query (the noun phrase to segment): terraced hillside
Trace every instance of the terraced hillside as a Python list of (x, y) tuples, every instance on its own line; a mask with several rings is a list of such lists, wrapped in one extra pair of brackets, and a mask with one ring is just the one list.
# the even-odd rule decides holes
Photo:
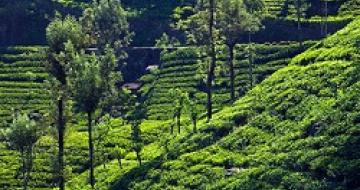
[(0, 119), (3, 121), (11, 121), (12, 109), (27, 110), (31, 111), (36, 110), (42, 111), (47, 109), (49, 105), (49, 96), (45, 88), (44, 81), (48, 75), (45, 70), (44, 65), (45, 57), (44, 59), (43, 47), (20, 47), (0, 48)]
[(180, 88), (189, 92), (197, 92), (197, 87), (198, 83), (196, 79), (196, 76), (198, 65), (199, 56), (195, 48), (190, 48), (192, 49), (180, 50), (169, 53), (163, 56), (162, 60), (164, 63), (159, 70), (155, 75), (152, 82), (151, 87), (147, 87), (149, 91), (147, 102), (148, 106), (148, 113), (151, 119), (169, 119), (170, 112), (171, 108), (171, 102), (173, 101), (168, 98), (169, 94), (169, 90), (175, 88)]
[(340, 7), (339, 14), (342, 15), (360, 15), (359, 8), (360, 10), (360, 1), (356, 0), (348, 0)]
[[(45, 69), (45, 60), (44, 47), (37, 46), (33, 47), (29, 46), (19, 46), (15, 47), (0, 48), (0, 122), (2, 130), (5, 127), (7, 122), (11, 122), (14, 108), (23, 112), (36, 111), (43, 113), (48, 113), (50, 104), (50, 95), (47, 90), (45, 82), (48, 76)], [(55, 170), (56, 142), (52, 136), (45, 136), (36, 144), (34, 165), (31, 177), (30, 184), (31, 189), (49, 189), (56, 183), (56, 177), (53, 171)], [(66, 150), (68, 167), (68, 173), (69, 177), (74, 173), (82, 172), (87, 169), (87, 163), (86, 159), (87, 153), (87, 136), (85, 132), (82, 132), (82, 125), (77, 126), (72, 126), (74, 132), (67, 136)], [(4, 142), (0, 142), (0, 172), (0, 189), (16, 189), (22, 186), (21, 161), (17, 152), (9, 149)]]
[(202, 123), (198, 133), (191, 133), (173, 139), (159, 146), (166, 147), (160, 157), (156, 159), (152, 165), (146, 165), (130, 171), (125, 178), (120, 178), (112, 189), (154, 190), (159, 189), (226, 189), (230, 190), (269, 189), (295, 189), (354, 190), (360, 188), (359, 177), (360, 164), (359, 107), (360, 77), (359, 73), (360, 61), (359, 43), (360, 39), (360, 17), (344, 29), (293, 59), (290, 65), (276, 72), (258, 85), (235, 103), (214, 115), (212, 122), (206, 124)]
[[(34, 153), (33, 168), (31, 174), (29, 185), (30, 189), (39, 190), (48, 190), (54, 188), (56, 185), (56, 174), (57, 144), (55, 138), (49, 135), (41, 138), (41, 139), (35, 146)], [(87, 132), (77, 131), (82, 128), (82, 125), (73, 125), (68, 127), (68, 134), (65, 139), (66, 169), (66, 177), (70, 178), (88, 169), (87, 157), (88, 153), (87, 142)], [(20, 157), (16, 151), (9, 150), (5, 143), (0, 143), (0, 167), (2, 168), (0, 171), (0, 189), (22, 189), (22, 185), (21, 162)]]
[(288, 3), (288, 10), (289, 14), (295, 14), (296, 12), (296, 10), (294, 4), (290, 2), (287, 3), (286, 0), (264, 0), (266, 7), (269, 14), (270, 15), (281, 15), (282, 11), (283, 13)]
[[(49, 106), (49, 96), (43, 82), (47, 77), (47, 76), (44, 66), (44, 60), (43, 47), (25, 47), (17, 46), (19, 47), (0, 48), (0, 112), (1, 128), (5, 127), (6, 123), (12, 120), (13, 109), (16, 109), (22, 111), (35, 111), (33, 110), (43, 111), (47, 110)], [(5, 188), (13, 188), (17, 186), (20, 187), (21, 172), (20, 167), (20, 160), (17, 159), (18, 157), (16, 152), (7, 149), (4, 143), (0, 142), (0, 168), (4, 168), (0, 170), (0, 187)], [(36, 178), (40, 179), (44, 177), (41, 168)]]
[[(314, 1), (302, 1), (302, 6), (301, 11), (303, 11), (306, 18), (324, 16), (325, 14), (325, 1), (327, 1), (328, 5), (328, 15), (331, 17), (338, 17), (338, 19), (345, 17), (352, 17), (358, 15), (357, 11), (359, 7), (359, 2), (356, 0), (316, 0)], [(292, 18), (296, 17), (297, 13), (296, 5), (296, 1), (290, 0), (264, 0), (268, 16), (288, 17)]]
[[(186, 92), (193, 93), (197, 100), (199, 106), (199, 110), (204, 110), (204, 107), (206, 99), (205, 86), (199, 74), (202, 60), (199, 55), (197, 49), (192, 48), (188, 49), (183, 49), (173, 52), (165, 54), (162, 59), (163, 64), (158, 72), (142, 77), (146, 82), (143, 92), (150, 91), (148, 95), (148, 113), (150, 119), (171, 119), (172, 100), (168, 98), (169, 90), (175, 88), (179, 88)], [(260, 82), (277, 70), (289, 64), (290, 58), (300, 53), (314, 43), (312, 42), (307, 42), (304, 47), (300, 48), (297, 43), (269, 44), (258, 44), (254, 46), (255, 50), (253, 70), (253, 85)], [(246, 51), (247, 44), (237, 46), (236, 51), (235, 71), (236, 81), (235, 87), (237, 96), (241, 96), (250, 88), (250, 84), (249, 64)], [(220, 110), (224, 105), (228, 105), (230, 102), (229, 79), (229, 73), (225, 72), (220, 72), (215, 80), (214, 93), (214, 108)], [(224, 55), (221, 55), (218, 64), (218, 68), (222, 67), (226, 72), (226, 63)]]
[[(277, 71), (254, 88), (232, 105), (216, 113), (213, 120), (207, 124), (203, 119), (199, 123), (199, 131), (193, 134), (185, 122), (183, 133), (173, 136), (167, 131), (169, 123), (156, 121), (144, 121), (142, 128), (147, 142), (141, 154), (146, 161), (140, 167), (135, 161), (133, 152), (127, 152), (121, 169), (115, 159), (96, 168), (97, 189), (120, 189), (147, 190), (170, 189), (255, 189), (297, 189), (352, 190), (358, 188), (360, 150), (358, 104), (360, 87), (359, 62), (360, 18), (348, 27), (292, 59), (289, 65)], [(86, 182), (86, 171), (69, 182), (70, 189), (90, 189)], [(122, 134), (130, 134), (126, 127), (118, 130)]]

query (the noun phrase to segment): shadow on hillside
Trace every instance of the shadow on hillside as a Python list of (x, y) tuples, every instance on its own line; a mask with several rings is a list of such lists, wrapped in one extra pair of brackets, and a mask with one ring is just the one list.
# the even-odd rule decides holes
[(358, 189), (360, 186), (360, 165), (359, 161), (360, 157), (360, 132), (358, 131), (348, 136), (348, 138), (345, 143), (341, 146), (335, 154), (341, 162), (339, 163), (333, 163), (335, 164), (339, 164), (340, 171), (337, 172), (341, 175), (336, 175), (335, 180), (338, 182), (342, 184), (347, 188), (345, 189)]
[[(206, 127), (202, 129), (197, 133), (190, 133), (183, 137), (179, 140), (175, 142), (167, 152), (150, 161), (145, 163), (141, 166), (136, 167), (125, 174), (116, 182), (110, 187), (110, 190), (128, 190), (132, 182), (141, 180), (145, 179), (148, 173), (152, 169), (160, 169), (163, 163), (170, 160), (175, 160), (179, 158), (183, 154), (189, 152), (193, 152), (204, 148), (216, 143), (222, 138), (230, 134), (233, 129), (233, 125), (236, 125), (236, 123), (229, 122), (224, 124), (220, 126), (214, 124), (210, 124)], [(150, 184), (146, 185), (150, 186), (158, 181), (152, 179)]]
[(164, 161), (163, 157), (165, 156), (161, 155), (153, 160), (143, 163), (142, 165), (135, 168), (131, 170), (125, 174), (115, 183), (108, 189), (113, 190), (125, 190), (129, 189), (129, 186), (133, 181), (141, 179), (144, 179), (149, 170), (151, 169), (160, 167)]

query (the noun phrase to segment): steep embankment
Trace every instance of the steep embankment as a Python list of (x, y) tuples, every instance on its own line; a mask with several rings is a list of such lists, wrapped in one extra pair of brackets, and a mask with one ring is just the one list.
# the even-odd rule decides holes
[[(278, 71), (253, 89), (233, 105), (217, 113), (212, 121), (207, 124), (203, 124), (197, 134), (189, 134), (172, 140), (166, 143), (166, 150), (156, 164), (143, 166), (129, 173), (115, 184), (113, 189), (256, 189), (358, 189), (360, 185), (359, 181), (360, 161), (360, 133), (359, 98), (360, 86), (359, 77), (360, 19), (357, 19), (345, 28), (292, 60), (292, 64)], [(232, 168), (235, 171), (225, 176), (223, 167)]]

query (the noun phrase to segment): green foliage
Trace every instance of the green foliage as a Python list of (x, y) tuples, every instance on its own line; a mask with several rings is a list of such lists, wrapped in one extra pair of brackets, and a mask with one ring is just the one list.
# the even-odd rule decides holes
[(27, 114), (23, 114), (15, 113), (15, 115), (13, 121), (7, 129), (5, 130), (4, 135), (9, 143), (9, 146), (19, 151), (28, 151), (28, 150), (33, 148), (34, 144), (37, 142), (41, 135), (41, 131), (39, 126), (35, 123), (35, 121), (30, 119)]
[(129, 30), (129, 24), (127, 20), (127, 13), (122, 7), (119, 1), (113, 0), (101, 0), (99, 1), (94, 1), (91, 7), (86, 9), (83, 14), (82, 21), (83, 25), (89, 36), (91, 36), (95, 42), (94, 46), (95, 45), (103, 51), (108, 44), (118, 52), (118, 48), (126, 46), (131, 42), (132, 34)]
[(259, 31), (261, 24), (260, 20), (261, 16), (252, 13), (252, 10), (256, 11), (257, 10), (261, 10), (262, 1), (255, 1), (251, 3), (249, 1), (245, 2), (241, 0), (226, 0), (220, 2), (219, 5), (217, 17), (217, 27), (219, 27), (220, 33), (225, 39), (225, 43), (229, 46), (233, 46), (239, 41), (240, 35), (248, 32), (253, 33)]
[(47, 32), (46, 36), (48, 41), (49, 49), (50, 52), (59, 53), (65, 50), (65, 44), (70, 41), (74, 46), (74, 48), (78, 50), (79, 49), (85, 46), (87, 44), (83, 44), (86, 42), (85, 37), (86, 37), (80, 24), (74, 17), (68, 16), (67, 16), (63, 19), (62, 20), (61, 16), (57, 16), (48, 26), (46, 30)]
[(59, 17), (57, 17), (51, 22), (47, 28), (47, 39), (49, 47), (48, 54), (48, 62), (47, 67), (51, 75), (63, 85), (67, 83), (66, 79), (70, 65), (75, 53), (85, 46), (84, 43), (88, 40), (85, 40), (86, 37), (79, 22), (73, 17), (68, 16), (63, 20)]
[[(200, 124), (199, 133), (181, 136), (168, 142), (168, 153), (166, 158), (158, 165), (146, 171), (146, 177), (142, 175), (132, 179), (130, 184), (120, 180), (118, 187), (133, 189), (164, 189), (168, 188), (191, 189), (298, 189), (306, 188), (311, 189), (354, 189), (359, 185), (357, 171), (359, 167), (358, 161), (359, 139), (357, 135), (358, 115), (358, 108), (357, 104), (359, 88), (358, 62), (356, 58), (360, 52), (354, 51), (354, 55), (349, 62), (346, 54), (334, 60), (330, 57), (323, 57), (324, 61), (316, 61), (311, 64), (303, 65), (291, 65), (280, 70), (254, 88), (246, 95), (234, 104), (214, 115), (214, 119), (208, 124)], [(345, 29), (330, 37), (321, 44), (309, 50), (301, 56), (305, 57), (330, 42), (336, 44), (346, 39), (355, 48), (358, 38), (359, 19)], [(238, 171), (228, 176), (224, 175), (224, 167), (229, 167)]]
[(155, 46), (158, 47), (162, 48), (173, 47), (179, 46), (180, 44), (179, 40), (175, 39), (177, 38), (171, 37), (171, 38), (165, 33), (163, 33), (161, 37), (157, 40), (156, 39), (156, 43)]
[(35, 46), (31, 47), (14, 46), (16, 47), (9, 47), (2, 50), (5, 53), (0, 55), (0, 60), (4, 60), (4, 64), (0, 64), (0, 88), (1, 104), (0, 108), (1, 112), (1, 118), (3, 121), (0, 125), (1, 127), (5, 127), (5, 122), (12, 122), (12, 109), (16, 109), (28, 112), (35, 110), (41, 111), (42, 114), (48, 109), (49, 99), (49, 94), (46, 90), (46, 86), (43, 82), (49, 78), (44, 67), (46, 62), (45, 57), (42, 53), (45, 49), (44, 47)]
[[(52, 75), (70, 77), (57, 79), (73, 86), (76, 107), (98, 107), (91, 104), (78, 103), (88, 101), (97, 104), (100, 96), (105, 99), (100, 106), (107, 112), (115, 107), (127, 114), (128, 124), (119, 119), (102, 118), (99, 125), (95, 127), (96, 157), (97, 189), (301, 189), (353, 189), (358, 187), (358, 129), (359, 117), (357, 104), (359, 91), (358, 76), (358, 21), (293, 59), (291, 65), (286, 67), (290, 58), (304, 50), (293, 43), (277, 44), (254, 44), (253, 66), (254, 84), (263, 82), (252, 89), (249, 83), (246, 45), (235, 46), (236, 89), (245, 89), (237, 94), (243, 98), (228, 107), (228, 70), (220, 67), (216, 75), (214, 101), (219, 111), (210, 123), (201, 120), (205, 95), (202, 84), (196, 77), (196, 70), (207, 63), (200, 52), (204, 49), (193, 48), (163, 53), (162, 58), (163, 63), (158, 72), (142, 77), (148, 84), (147, 97), (150, 119), (168, 119), (172, 109), (188, 112), (189, 116), (182, 119), (183, 134), (168, 139), (168, 128), (172, 121), (144, 120), (145, 116), (132, 97), (122, 91), (116, 93), (115, 85), (122, 77), (113, 71), (117, 61), (113, 50), (103, 45), (101, 55), (85, 55), (79, 50), (90, 44), (97, 44), (98, 37), (91, 32), (97, 23), (91, 19), (96, 14), (87, 9), (80, 24), (74, 19), (66, 26), (58, 26), (64, 33), (52, 31), (58, 43), (50, 56), (56, 70)], [(9, 120), (12, 106), (32, 110), (48, 111), (50, 99), (42, 81), (49, 78), (44, 72), (44, 48), (20, 47), (1, 49), (0, 64), (0, 117), (4, 120)], [(87, 143), (88, 135), (84, 132), (85, 124), (81, 114), (69, 119), (65, 145), (66, 163), (66, 176), (70, 181), (68, 189), (91, 189), (87, 184)], [(38, 140), (31, 187), (48, 189), (54, 186), (56, 175), (51, 167), (55, 168), (56, 138), (47, 136)], [(15, 158), (17, 154), (7, 149), (0, 143), (1, 155), (0, 186), (9, 189), (18, 188), (19, 180), (15, 171), (20, 167)], [(206, 10), (206, 3), (203, 8), (187, 6), (177, 19), (183, 20), (200, 10)], [(186, 93), (182, 102), (169, 97), (169, 90), (178, 88), (176, 95), (186, 92), (195, 95), (190, 99)], [(66, 31), (67, 26), (73, 27), (74, 31), (82, 30), (81, 41), (71, 40), (71, 34)], [(217, 64), (224, 65), (227, 52), (219, 45)], [(197, 133), (191, 133), (190, 120), (200, 118)], [(224, 175), (224, 166), (238, 170), (230, 176)], [(201, 27), (197, 26), (200, 32), (191, 38), (206, 39)], [(260, 1), (243, 1), (261, 7)], [(261, 10), (247, 5), (248, 12)], [(107, 12), (102, 11), (100, 17), (109, 18)], [(136, 164), (136, 157), (143, 161), (141, 165)], [(120, 43), (114, 42), (114, 46), (127, 46)], [(311, 46), (314, 42), (309, 42), (305, 47)]]
[[(3, 132), (6, 140), (9, 146), (10, 147), (18, 151), (20, 154), (22, 162), (22, 166), (23, 188), (27, 190), (30, 177), (30, 173), (32, 169), (33, 163), (33, 150), (35, 145), (41, 137), (43, 129), (39, 128), (44, 126), (41, 126), (32, 119), (26, 114), (22, 114), (15, 112), (13, 117), (13, 121), (7, 129)], [(43, 118), (38, 118), (41, 119)]]
[[(149, 91), (143, 90), (147, 97), (146, 101), (148, 109), (148, 115), (150, 119), (171, 119), (174, 107), (172, 99), (168, 99), (169, 91), (174, 88), (178, 88), (182, 91), (194, 95), (193, 99), (196, 103), (196, 109), (199, 114), (198, 117), (201, 118), (205, 103), (204, 83), (203, 79), (206, 79), (206, 69), (208, 61), (205, 57), (201, 55), (201, 48), (189, 48), (185, 49), (180, 49), (176, 51), (163, 53), (161, 57), (163, 63), (155, 77), (152, 73), (150, 77), (154, 77)], [(297, 43), (285, 42), (278, 44), (254, 44), (251, 46), (254, 52), (253, 57), (253, 85), (257, 84), (265, 79), (274, 72), (288, 65), (290, 58), (302, 52), (308, 47), (312, 46), (315, 43), (310, 41), (304, 43), (304, 48), (300, 48)], [(230, 98), (229, 93), (229, 70), (226, 64), (227, 51), (220, 51), (218, 55), (216, 78), (214, 82), (215, 87), (214, 98), (214, 105), (215, 109), (220, 109), (229, 103)], [(247, 56), (247, 44), (240, 44), (235, 46), (234, 55), (235, 87), (236, 97), (243, 96), (246, 91), (251, 89), (249, 79), (249, 64)], [(150, 76), (146, 74), (144, 77)]]
[(94, 55), (88, 57), (84, 55), (77, 55), (72, 65), (72, 78), (71, 82), (74, 84), (72, 86), (74, 94), (74, 101), (76, 102), (75, 106), (77, 106), (79, 110), (88, 113), (93, 113), (99, 104), (102, 93), (102, 79), (100, 75), (100, 63)]

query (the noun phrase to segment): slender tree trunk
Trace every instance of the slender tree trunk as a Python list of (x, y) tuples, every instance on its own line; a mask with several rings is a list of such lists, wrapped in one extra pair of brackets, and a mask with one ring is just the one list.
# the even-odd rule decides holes
[(64, 136), (65, 130), (64, 111), (64, 99), (62, 96), (58, 101), (58, 152), (59, 176), (59, 189), (61, 190), (65, 190), (65, 186), (64, 167)]
[(229, 59), (230, 75), (230, 93), (231, 101), (234, 102), (235, 100), (235, 81), (234, 64), (234, 45), (230, 45), (229, 48)]
[(29, 151), (26, 158), (27, 159), (26, 168), (27, 177), (26, 178), (26, 185), (27, 187), (30, 179), (31, 172), (33, 165), (33, 147), (31, 147), (30, 146)]
[(105, 151), (103, 151), (102, 154), (104, 156), (103, 159), (104, 157), (103, 164), (103, 168), (106, 169), (106, 163), (108, 160), (107, 153), (106, 155)]
[(21, 153), (22, 165), (22, 169), (23, 185), (23, 190), (27, 190), (27, 178), (26, 159), (25, 152), (22, 148)]
[(178, 131), (179, 135), (181, 131), (181, 119), (180, 121), (181, 117), (181, 116), (180, 112), (177, 116), (177, 123)]
[(302, 33), (301, 20), (301, 0), (296, 0), (297, 17), (297, 26), (298, 24), (297, 28), (299, 33), (298, 36), (299, 44), (301, 48), (303, 45)]
[(253, 50), (251, 46), (252, 41), (251, 37), (251, 33), (249, 31), (248, 38), (248, 43), (249, 53), (248, 57), (249, 61), (248, 59), (249, 65), (249, 77), (250, 85), (250, 89), (252, 89), (254, 81), (253, 80), (254, 76), (253, 78), (253, 52), (252, 52)]
[(193, 119), (193, 132), (196, 133), (197, 131), (197, 120), (195, 119)]
[(92, 188), (93, 190), (95, 185), (94, 168), (94, 149), (92, 137), (92, 113), (90, 112), (87, 113), (88, 119), (88, 136), (89, 152), (90, 170), (90, 184)]
[(328, 22), (327, 24), (328, 20), (328, 1), (326, 0), (325, 3), (325, 36), (328, 36)]
[(173, 120), (170, 126), (170, 130), (171, 136), (174, 132), (174, 129), (175, 121), (173, 116)]
[(142, 164), (141, 156), (139, 151), (136, 151), (136, 154), (139, 165), (141, 166)]
[(210, 62), (207, 78), (207, 118), (209, 122), (212, 118), (212, 84), (214, 77), (214, 73), (216, 65), (215, 42), (213, 34), (214, 22), (214, 20), (215, 4), (214, 0), (210, 0), (210, 12), (209, 27), (210, 41), (209, 39), (210, 44), (210, 48), (211, 64)]
[(122, 165), (121, 157), (118, 157), (117, 160), (118, 160), (119, 168), (122, 169), (123, 168)]

